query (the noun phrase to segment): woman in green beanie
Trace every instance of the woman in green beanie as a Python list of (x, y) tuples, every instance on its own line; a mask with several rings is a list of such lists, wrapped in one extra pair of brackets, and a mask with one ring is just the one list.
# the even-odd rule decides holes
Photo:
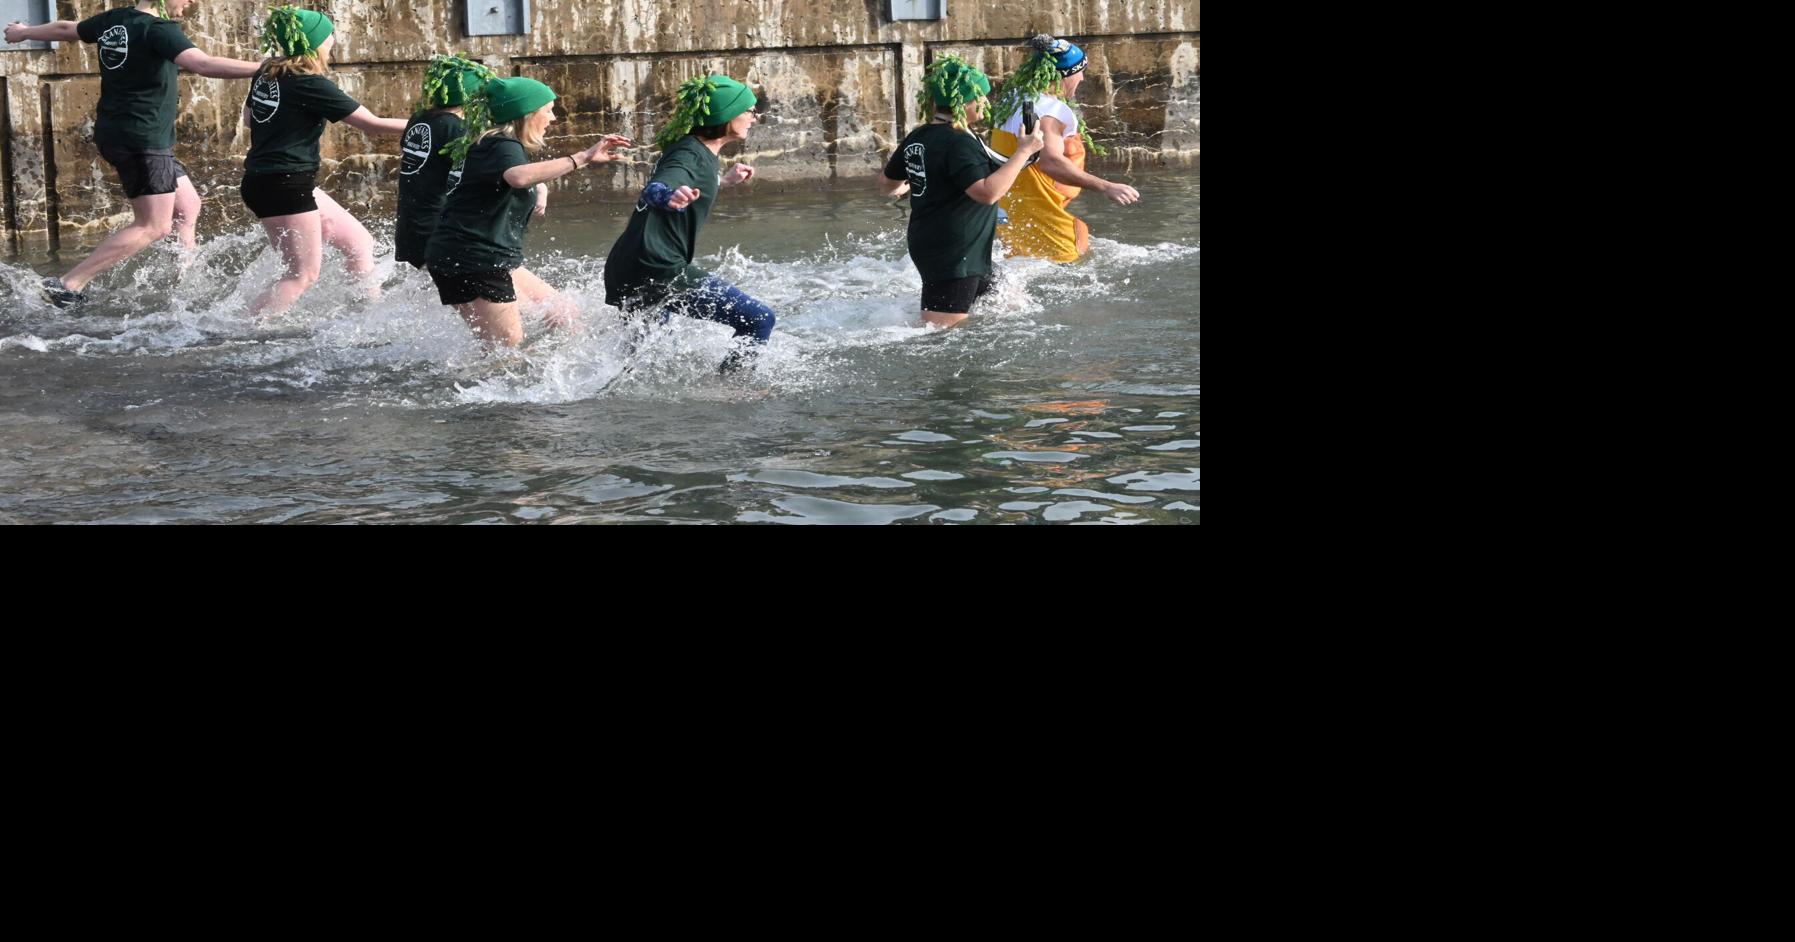
[(590, 165), (620, 159), (614, 151), (632, 143), (620, 135), (607, 135), (587, 150), (531, 163), (530, 157), (545, 150), (545, 131), (554, 121), (555, 92), (544, 84), (526, 77), (490, 80), (467, 103), (465, 133), (449, 146), (447, 156), (462, 166), (462, 176), (449, 195), (426, 251), (426, 262), (443, 303), (453, 307), (482, 339), (515, 347), (524, 339), (518, 300), (545, 306), (550, 326), (568, 326), (576, 315), (573, 306), (524, 266), (523, 237), (536, 203), (536, 188)]
[(262, 48), (277, 54), (266, 61), (254, 78), (244, 112), (252, 139), (240, 192), (245, 205), (260, 219), (271, 242), (283, 255), (285, 274), (251, 303), (250, 313), (268, 317), (286, 312), (319, 278), (325, 242), (343, 252), (352, 275), (361, 280), (371, 297), (379, 291), (374, 279), (373, 240), (365, 227), (315, 184), (321, 163), (320, 142), (326, 122), (342, 122), (370, 135), (402, 136), (408, 123), (403, 119), (378, 117), (344, 93), (327, 77), (329, 56), (336, 42), (334, 24), (322, 13), (286, 6), (272, 9), (263, 27)]
[[(416, 111), (402, 139), (402, 160), (398, 184), (399, 194), (395, 241), (395, 260), (422, 270), (425, 266), (427, 245), (436, 227), (447, 196), (460, 177), (459, 169), (443, 151), (465, 134), (464, 111), (467, 100), (477, 94), (487, 81), (497, 77), (489, 68), (458, 53), (451, 56), (436, 56), (429, 62)], [(538, 215), (546, 210), (546, 186), (538, 188)]]
[(734, 185), (753, 179), (754, 168), (738, 162), (726, 173), (719, 173), (719, 152), (728, 143), (745, 140), (757, 120), (755, 95), (742, 83), (721, 75), (693, 78), (679, 87), (677, 112), (656, 140), (663, 153), (623, 235), (614, 243), (605, 263), (606, 302), (630, 312), (665, 302), (663, 321), (673, 313), (723, 323), (736, 331), (735, 346), (720, 368), (727, 374), (745, 365), (769, 340), (777, 320), (772, 309), (691, 263), (697, 239), (720, 185)]
[(902, 141), (877, 182), (887, 196), (909, 195), (912, 209), (907, 234), (909, 253), (922, 278), (922, 317), (927, 326), (954, 327), (966, 319), (974, 302), (992, 288), (992, 250), (998, 218), (997, 204), (1015, 183), (1030, 154), (1040, 151), (1044, 143), (1041, 129), (1022, 135), (1012, 159), (998, 166), (969, 128), (985, 114), (991, 83), (984, 73), (954, 55), (937, 58), (928, 68), (918, 102), (923, 123)]
[(96, 277), (175, 232), (185, 250), (192, 250), (202, 202), (183, 165), (174, 155), (176, 119), (179, 111), (178, 68), (211, 78), (247, 79), (259, 68), (257, 63), (211, 56), (194, 47), (175, 20), (184, 16), (195, 0), (146, 0), (109, 10), (79, 22), (61, 21), (36, 26), (14, 23), (4, 29), (7, 43), (35, 40), (88, 43), (98, 46), (100, 95), (93, 127), (94, 142), (102, 158), (114, 167), (135, 214), (132, 224), (111, 234), (89, 256), (60, 278), (45, 277), (40, 290), (46, 301), (64, 308), (85, 302), (84, 288)]

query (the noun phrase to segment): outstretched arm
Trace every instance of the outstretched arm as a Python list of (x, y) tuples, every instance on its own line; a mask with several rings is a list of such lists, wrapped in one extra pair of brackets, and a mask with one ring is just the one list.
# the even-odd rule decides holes
[(1106, 196), (1122, 206), (1139, 201), (1139, 193), (1132, 186), (1108, 181), (1079, 169), (1065, 154), (1064, 134), (1077, 133), (1076, 129), (1069, 129), (1057, 118), (1043, 117), (1040, 124), (1047, 132), (1038, 167), (1050, 178), (1065, 185), (1091, 189)]
[(19, 22), (12, 23), (5, 28), (5, 41), (10, 44), (14, 44), (26, 41), (43, 41), (74, 42), (79, 41), (76, 21), (57, 21), (36, 26), (28, 26)]
[(531, 189), (539, 185), (559, 178), (593, 163), (604, 163), (623, 158), (621, 154), (613, 153), (618, 149), (626, 147), (631, 143), (628, 138), (618, 135), (606, 135), (590, 148), (571, 155), (512, 167), (504, 172), (505, 183), (515, 189)]
[(196, 48), (190, 48), (176, 57), (174, 61), (180, 67), (203, 77), (233, 79), (240, 79), (253, 77), (260, 67), (260, 63), (221, 57), (213, 57)]
[(344, 119), (344, 123), (362, 132), (373, 135), (400, 136), (404, 134), (410, 122), (401, 118), (383, 118), (375, 115), (364, 106)]

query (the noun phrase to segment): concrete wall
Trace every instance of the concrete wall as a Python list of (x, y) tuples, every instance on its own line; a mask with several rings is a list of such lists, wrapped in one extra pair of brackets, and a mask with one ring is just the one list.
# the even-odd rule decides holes
[[(463, 0), (316, 0), (306, 5), (329, 12), (340, 27), (334, 78), (346, 91), (382, 116), (408, 115), (429, 55), (460, 49), (505, 73), (540, 78), (560, 92), (560, 120), (551, 130), (550, 147), (566, 153), (609, 131), (651, 142), (679, 82), (703, 71), (721, 71), (765, 87), (771, 111), (739, 155), (759, 168), (756, 186), (806, 185), (871, 175), (913, 122), (912, 110), (923, 67), (935, 53), (954, 52), (980, 64), (999, 81), (1019, 60), (1021, 39), (1042, 30), (1072, 39), (1092, 54), (1081, 95), (1090, 129), (1112, 150), (1104, 165), (1186, 164), (1200, 155), (1200, 0), (951, 0), (945, 21), (892, 22), (886, 0), (534, 0), (532, 30), (525, 36), (467, 37), (463, 25)], [(129, 218), (130, 207), (90, 139), (99, 86), (96, 47), (70, 42), (52, 50), (0, 51), (0, 170), (5, 176), (5, 229), (14, 240), (91, 241)], [(249, 134), (239, 120), (247, 83), (183, 75), (177, 150), (207, 201), (206, 228), (250, 220), (236, 193)], [(396, 138), (371, 138), (337, 124), (324, 136), (321, 184), (345, 205), (372, 213), (390, 212), (399, 153)], [(255, 35), (269, 2), (205, 0), (182, 23), (194, 43), (211, 54), (253, 59)], [(634, 162), (608, 165), (559, 181), (556, 199), (575, 202), (641, 186), (652, 163), (651, 150)], [(56, 2), (57, 18), (79, 20), (124, 2)]]

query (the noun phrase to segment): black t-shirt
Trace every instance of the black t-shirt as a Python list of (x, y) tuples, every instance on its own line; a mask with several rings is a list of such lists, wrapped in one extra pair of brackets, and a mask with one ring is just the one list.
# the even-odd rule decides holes
[(930, 124), (917, 128), (905, 138), (883, 172), (888, 179), (910, 181), (911, 216), (906, 234), (911, 257), (925, 283), (989, 274), (998, 215), (998, 206), (980, 203), (967, 196), (965, 191), (990, 175), (996, 168), (980, 141), (970, 133), (945, 124)]
[(450, 143), (460, 138), (466, 129), (462, 118), (447, 110), (434, 110), (414, 118), (402, 138), (402, 161), (400, 166), (398, 212), (395, 236), (395, 259), (401, 263), (424, 264), (430, 238), (437, 226), (448, 195), (460, 178), (459, 168), (452, 166), (450, 157), (442, 152)]
[(439, 222), (427, 245), (426, 260), (430, 268), (453, 272), (512, 270), (524, 264), (523, 240), (536, 203), (533, 188), (515, 189), (504, 180), (506, 170), (531, 162), (522, 144), (513, 138), (495, 135), (479, 141), (468, 152), (461, 180), (448, 195)]
[(306, 173), (316, 171), (320, 165), (320, 142), (326, 122), (340, 122), (362, 107), (324, 76), (287, 73), (276, 79), (268, 78), (265, 65), (252, 79), (246, 104), (250, 113), (251, 147), (245, 165), (246, 172), (260, 174)]
[(173, 149), (178, 108), (178, 68), (172, 60), (193, 46), (176, 23), (130, 8), (119, 8), (102, 13), (77, 24), (77, 34), (83, 42), (99, 45), (101, 91), (94, 131), (96, 145), (137, 152)]
[(608, 305), (621, 306), (625, 303), (654, 303), (672, 291), (695, 287), (709, 274), (691, 263), (695, 253), (696, 238), (711, 209), (719, 188), (719, 158), (695, 136), (689, 135), (670, 147), (661, 157), (651, 179), (673, 190), (689, 185), (703, 194), (680, 212), (659, 209), (639, 203), (623, 235), (615, 243), (606, 259), (605, 278)]

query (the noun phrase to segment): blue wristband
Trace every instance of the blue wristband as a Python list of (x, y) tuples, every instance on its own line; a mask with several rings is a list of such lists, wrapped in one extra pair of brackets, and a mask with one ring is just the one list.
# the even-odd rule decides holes
[(679, 212), (683, 213), (685, 209), (670, 209), (669, 205), (675, 191), (663, 183), (656, 181), (648, 184), (643, 190), (639, 199), (638, 208), (649, 206), (666, 211)]

